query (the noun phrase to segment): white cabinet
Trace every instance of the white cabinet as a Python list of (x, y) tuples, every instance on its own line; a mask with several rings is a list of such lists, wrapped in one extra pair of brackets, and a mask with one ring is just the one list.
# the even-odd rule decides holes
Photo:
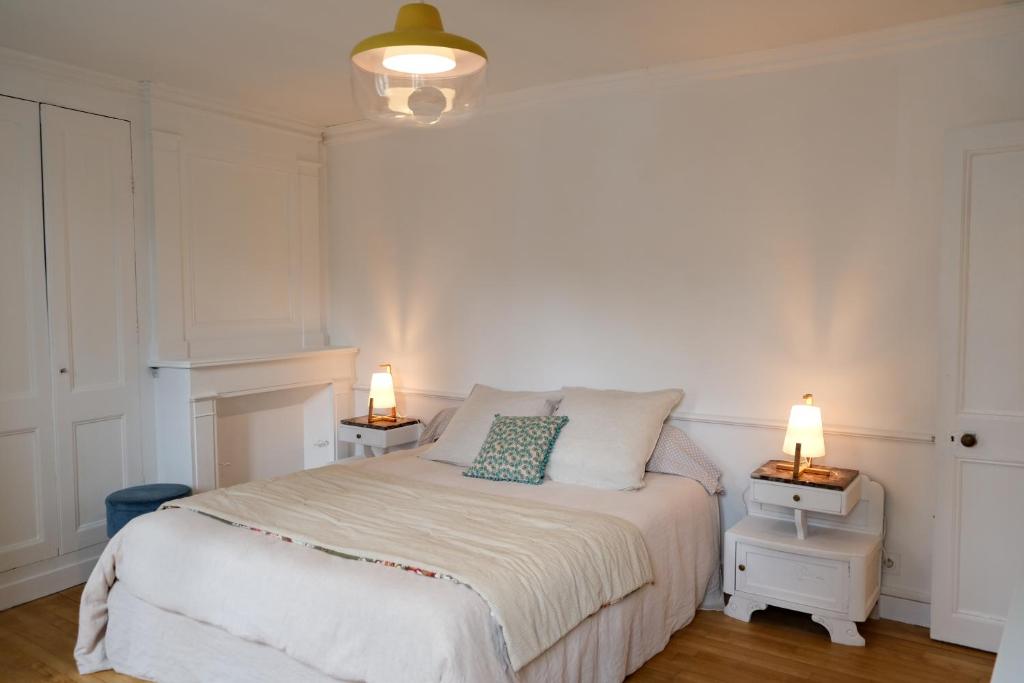
[(141, 480), (140, 456), (138, 370), (130, 128), (128, 122), (42, 104), (41, 111), (48, 299), (51, 323), (51, 345), (58, 476), (60, 491), (61, 552), (83, 548), (106, 541), (104, 497), (109, 493)]
[(417, 420), (404, 424), (400, 423), (394, 426), (387, 423), (376, 423), (372, 426), (342, 423), (338, 429), (338, 438), (340, 442), (352, 444), (355, 448), (355, 456), (359, 457), (384, 455), (395, 447), (415, 445), (420, 436), (423, 425)]
[[(126, 121), (0, 96), (0, 321), (0, 572), (39, 564), (39, 575), (58, 575), (60, 567), (44, 566), (46, 561), (106, 542), (104, 498), (112, 491), (142, 480), (139, 435), (138, 354), (130, 128)], [(0, 609), (27, 594), (23, 587), (11, 592), (0, 582)]]
[[(884, 492), (880, 484), (861, 474), (843, 491), (816, 488), (755, 479), (745, 495), (749, 515), (726, 532), (724, 551), (724, 590), (731, 596), (724, 613), (734, 618), (749, 622), (751, 613), (771, 605), (809, 613), (813, 620), (825, 626), (834, 642), (849, 645), (865, 645), (855, 622), (866, 620), (880, 594)], [(805, 524), (804, 536), (798, 536), (798, 526)]]
[(35, 103), (0, 96), (0, 279), (0, 458), (0, 572), (57, 555), (57, 519), (50, 366), (48, 348), (39, 134), (39, 106)]

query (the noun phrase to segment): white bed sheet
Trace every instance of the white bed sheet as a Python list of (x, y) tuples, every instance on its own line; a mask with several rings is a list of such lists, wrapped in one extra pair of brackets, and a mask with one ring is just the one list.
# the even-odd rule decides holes
[[(508, 667), (501, 636), (482, 598), (465, 586), (376, 565), (348, 560), (236, 528), (182, 509), (162, 511), (133, 523), (146, 530), (147, 546), (165, 548), (160, 552), (144, 552), (143, 541), (126, 542), (117, 566), (118, 580), (108, 600), (109, 620), (105, 645), (109, 664), (124, 673), (159, 681), (242, 681), (305, 680), (390, 682), (395, 681), (619, 681), (664, 647), (672, 632), (689, 623), (705, 595), (712, 606), (720, 605), (718, 503), (697, 482), (668, 475), (648, 474), (643, 490), (621, 492), (548, 482), (538, 487), (464, 478), (460, 468), (415, 458), (418, 449), (351, 464), (407, 477), (617, 515), (634, 523), (643, 534), (654, 568), (654, 582), (592, 616), (516, 674)], [(332, 653), (304, 650), (303, 625), (326, 624), (337, 632), (337, 647)], [(217, 581), (223, 599), (190, 604), (187, 595), (191, 581)]]

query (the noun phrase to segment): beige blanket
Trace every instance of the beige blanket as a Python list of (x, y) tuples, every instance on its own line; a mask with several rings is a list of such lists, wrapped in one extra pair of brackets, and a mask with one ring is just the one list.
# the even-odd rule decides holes
[(242, 526), (258, 529), (347, 557), (387, 563), (456, 580), (474, 589), (488, 604), (504, 635), (510, 662), (516, 671), (531, 661), (602, 606), (616, 602), (653, 579), (648, 553), (638, 528), (621, 518), (432, 484), (358, 468), (332, 466), (267, 481), (254, 482), (174, 501), (167, 506), (185, 508)]

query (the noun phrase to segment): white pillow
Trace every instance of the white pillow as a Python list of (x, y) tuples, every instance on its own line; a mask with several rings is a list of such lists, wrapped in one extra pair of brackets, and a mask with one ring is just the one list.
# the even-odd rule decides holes
[(609, 489), (634, 489), (643, 487), (644, 468), (656, 445), (664, 422), (671, 411), (682, 399), (683, 393), (677, 389), (644, 393), (578, 388), (563, 388), (564, 396), (556, 412), (569, 418), (552, 451), (547, 472), (551, 480)]
[(524, 392), (504, 391), (483, 385), (475, 385), (469, 396), (459, 408), (434, 445), (420, 456), (424, 459), (445, 462), (468, 468), (478, 455), (496, 414), (507, 416), (547, 416), (552, 414), (554, 407), (561, 398), (561, 392)]

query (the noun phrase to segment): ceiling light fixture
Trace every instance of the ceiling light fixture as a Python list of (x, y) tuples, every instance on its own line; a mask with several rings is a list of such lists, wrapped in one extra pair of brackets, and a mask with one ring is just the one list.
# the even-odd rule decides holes
[(476, 43), (466, 38), (445, 32), (438, 9), (426, 2), (403, 5), (399, 10), (393, 31), (369, 37), (358, 43), (351, 53), (352, 88), (357, 105), (367, 118), (391, 124), (425, 126), (455, 121), (471, 113), (482, 99), (487, 61), (486, 52)]

